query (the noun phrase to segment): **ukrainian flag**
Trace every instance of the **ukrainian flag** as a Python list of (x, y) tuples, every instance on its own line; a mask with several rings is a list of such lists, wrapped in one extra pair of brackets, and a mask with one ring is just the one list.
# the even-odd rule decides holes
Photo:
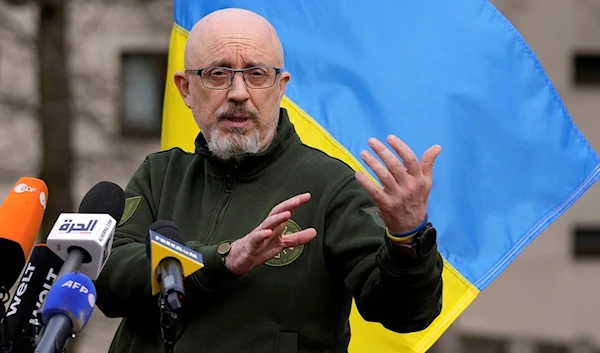
[(599, 158), (574, 123), (535, 55), (513, 26), (487, 0), (436, 1), (430, 0), (364, 1), (326, 0), (175, 0), (164, 111), (162, 149), (178, 146), (191, 151), (198, 129), (188, 109), (184, 105), (172, 80), (174, 72), (183, 69), (183, 51), (188, 32), (197, 20), (215, 10), (228, 7), (246, 8), (265, 16), (278, 31), (285, 50), (285, 67), (292, 75), (283, 104), (303, 141), (344, 161), (355, 169), (368, 171), (359, 156), (361, 149), (370, 150), (366, 141), (373, 136), (383, 141), (388, 134), (397, 134), (420, 156), (430, 145), (439, 144), (444, 148), (436, 162), (429, 214), (439, 231), (439, 248), (445, 260), (443, 312), (426, 331), (409, 334), (395, 334), (374, 323), (366, 323), (354, 309), (351, 316), (352, 336), (350, 352), (425, 352), (478, 295), (504, 270), (525, 247), (584, 193), (599, 177)]

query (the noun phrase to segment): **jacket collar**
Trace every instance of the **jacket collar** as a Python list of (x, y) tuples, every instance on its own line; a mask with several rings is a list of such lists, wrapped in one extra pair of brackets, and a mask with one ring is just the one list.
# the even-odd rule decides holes
[(250, 153), (246, 153), (233, 157), (231, 160), (224, 162), (214, 157), (208, 149), (206, 140), (201, 131), (195, 141), (195, 152), (205, 157), (209, 165), (213, 171), (220, 175), (250, 176), (256, 174), (273, 161), (283, 154), (292, 142), (301, 142), (299, 138), (285, 108), (280, 108), (280, 112), (277, 130), (274, 138), (271, 144), (265, 151), (254, 154)]

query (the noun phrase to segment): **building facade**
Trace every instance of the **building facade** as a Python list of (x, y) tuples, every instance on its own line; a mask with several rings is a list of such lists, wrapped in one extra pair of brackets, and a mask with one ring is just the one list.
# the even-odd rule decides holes
[[(76, 209), (63, 212), (75, 212), (85, 193), (98, 182), (105, 180), (114, 182), (124, 188), (130, 178), (147, 154), (160, 149), (160, 128), (169, 41), (173, 20), (173, 5), (171, 0), (112, 0), (88, 1), (70, 0), (69, 5), (69, 45), (74, 111), (73, 143), (76, 153), (73, 202)], [(40, 134), (35, 119), (36, 106), (38, 99), (35, 42), (38, 9), (36, 5), (11, 6), (0, 0), (0, 162), (0, 199), (4, 197), (21, 176), (37, 176), (40, 164)], [(119, 319), (108, 319), (96, 308), (93, 317), (81, 334), (71, 343), (69, 350), (89, 353), (107, 352)], [(60, 82), (55, 89), (61, 89)]]

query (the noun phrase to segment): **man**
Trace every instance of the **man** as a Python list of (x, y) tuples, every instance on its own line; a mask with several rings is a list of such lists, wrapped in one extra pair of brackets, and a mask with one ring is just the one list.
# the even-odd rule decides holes
[(186, 153), (177, 148), (149, 155), (126, 187), (129, 207), (116, 232), (111, 257), (97, 282), (98, 306), (108, 317), (124, 317), (113, 341), (110, 352), (161, 352), (163, 345), (157, 314), (156, 297), (151, 297), (150, 268), (144, 244), (150, 224), (161, 219), (174, 221), (186, 237), (185, 245), (203, 254), (205, 267), (185, 279), (187, 327), (177, 343), (176, 352), (336, 352), (346, 352), (349, 341), (348, 320), (353, 297), (362, 316), (399, 333), (425, 330), (441, 311), (442, 261), (435, 244), (435, 232), (426, 215), (434, 161), (441, 149), (437, 145), (426, 151), (421, 161), (394, 135), (387, 140), (406, 166), (382, 143), (372, 138), (368, 143), (384, 163), (365, 150), (361, 155), (385, 187), (379, 188), (360, 172), (355, 173), (347, 165), (301, 143), (285, 111), (279, 107), (291, 74), (282, 70), (284, 63), (282, 46), (274, 29), (264, 18), (243, 9), (227, 9), (214, 12), (200, 20), (190, 32), (185, 51), (185, 71), (176, 73), (174, 80), (186, 105), (190, 108), (201, 131), (197, 138), (195, 153)]

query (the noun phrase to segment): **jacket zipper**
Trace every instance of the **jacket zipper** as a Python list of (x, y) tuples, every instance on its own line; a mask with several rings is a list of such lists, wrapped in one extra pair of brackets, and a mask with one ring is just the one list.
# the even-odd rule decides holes
[(215, 216), (213, 224), (212, 224), (206, 239), (206, 244), (208, 245), (212, 244), (222, 219), (226, 207), (231, 197), (232, 192), (233, 188), (233, 176), (230, 174), (228, 174), (225, 179), (224, 194), (219, 203), (217, 207)]

